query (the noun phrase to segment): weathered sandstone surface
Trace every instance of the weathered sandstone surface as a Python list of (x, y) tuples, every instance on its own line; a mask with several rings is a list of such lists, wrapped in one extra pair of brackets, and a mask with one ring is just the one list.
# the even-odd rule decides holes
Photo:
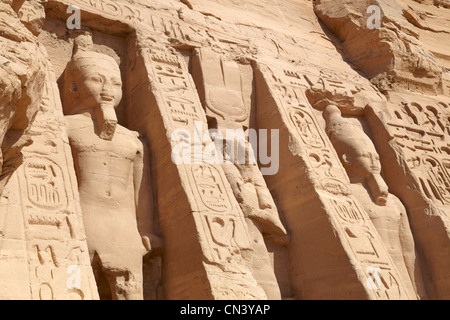
[(0, 299), (67, 300), (230, 300), (304, 300), (323, 299), (424, 300), (450, 299), (450, 4), (448, 0), (63, 0), (1, 0), (0, 15)]

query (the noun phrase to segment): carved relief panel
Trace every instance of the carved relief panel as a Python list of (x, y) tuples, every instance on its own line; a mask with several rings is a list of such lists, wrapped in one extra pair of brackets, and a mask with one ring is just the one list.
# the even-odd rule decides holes
[(394, 105), (390, 105), (390, 120), (387, 121), (387, 125), (396, 145), (401, 149), (405, 156), (406, 162), (409, 168), (414, 174), (417, 180), (418, 186), (430, 201), (438, 205), (446, 205), (450, 203), (450, 178), (448, 168), (448, 164), (450, 160), (449, 119), (450, 114), (447, 102), (441, 102), (420, 100), (414, 101), (412, 99), (409, 101), (404, 101), (400, 104)]

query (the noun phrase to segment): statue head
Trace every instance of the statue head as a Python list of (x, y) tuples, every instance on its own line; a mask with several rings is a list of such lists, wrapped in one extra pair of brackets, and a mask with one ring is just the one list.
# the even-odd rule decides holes
[(372, 175), (381, 174), (381, 167), (380, 158), (371, 140), (369, 139), (364, 139), (368, 136), (364, 136), (359, 138), (348, 139), (342, 149), (341, 159), (344, 166), (351, 174), (366, 178)]
[(118, 65), (114, 59), (107, 55), (79, 49), (67, 66), (64, 75), (63, 103), (66, 116), (90, 111), (99, 126), (100, 137), (106, 140), (111, 140), (114, 133), (117, 122), (117, 117), (114, 109), (119, 105), (122, 98), (122, 86), (121, 73)]
[(351, 178), (358, 178), (366, 180), (372, 192), (372, 194), (378, 204), (385, 204), (388, 196), (388, 188), (381, 175), (381, 164), (379, 155), (372, 141), (366, 134), (363, 129), (359, 126), (342, 117), (342, 114), (338, 107), (332, 105), (325, 108), (324, 117), (327, 123), (327, 132), (340, 158), (343, 165)]

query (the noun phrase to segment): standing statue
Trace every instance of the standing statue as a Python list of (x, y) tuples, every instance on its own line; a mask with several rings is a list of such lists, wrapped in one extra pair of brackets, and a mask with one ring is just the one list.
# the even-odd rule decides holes
[(21, 151), (23, 147), (30, 144), (31, 140), (26, 134), (39, 108), (45, 80), (45, 54), (38, 45), (36, 37), (20, 22), (18, 12), (24, 1), (20, 0), (3, 0), (0, 5), (0, 126), (0, 194), (14, 171), (22, 162)]
[(327, 132), (350, 178), (353, 193), (368, 213), (372, 221), (401, 275), (405, 284), (410, 292), (415, 292), (419, 298), (426, 298), (425, 290), (420, 266), (416, 255), (415, 242), (410, 227), (406, 209), (400, 200), (394, 195), (389, 193), (388, 187), (381, 175), (381, 163), (377, 152), (373, 143), (360, 126), (342, 117), (341, 112), (338, 107), (331, 105), (325, 109), (324, 115), (327, 125)]
[[(118, 125), (115, 109), (122, 99), (122, 87), (121, 72), (115, 60), (109, 56), (91, 51), (92, 40), (87, 37), (80, 36), (77, 40), (79, 46), (64, 72), (63, 104), (66, 116), (69, 139), (73, 154), (79, 188), (81, 204), (92, 265), (98, 282), (100, 275), (106, 276), (113, 299), (128, 300), (143, 300), (143, 256), (152, 250), (150, 243), (153, 229), (151, 186), (147, 175), (142, 174), (148, 163), (148, 156), (144, 149), (145, 144), (138, 138), (138, 134)], [(86, 49), (81, 49), (82, 41)]]

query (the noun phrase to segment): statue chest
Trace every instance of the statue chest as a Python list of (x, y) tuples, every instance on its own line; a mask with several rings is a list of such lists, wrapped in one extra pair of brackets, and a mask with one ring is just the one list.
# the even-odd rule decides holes
[(112, 140), (108, 141), (100, 138), (94, 131), (94, 126), (89, 126), (84, 128), (74, 129), (69, 131), (69, 141), (74, 154), (74, 156), (84, 156), (87, 154), (95, 154), (99, 156), (104, 156), (119, 160), (127, 160), (132, 161), (135, 159), (138, 149), (135, 139), (129, 134), (124, 133), (122, 130), (117, 130)]

